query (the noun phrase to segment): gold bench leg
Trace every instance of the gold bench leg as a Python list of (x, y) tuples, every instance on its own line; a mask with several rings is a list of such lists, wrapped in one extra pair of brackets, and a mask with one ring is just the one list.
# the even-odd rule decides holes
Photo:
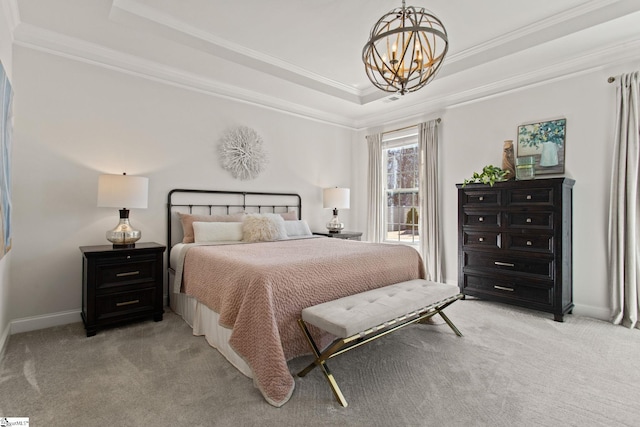
[(461, 337), (463, 336), (461, 332), (458, 329), (444, 313), (443, 311), (438, 311), (439, 314), (454, 332), (457, 336)]
[[(320, 366), (336, 398), (343, 407), (347, 407), (348, 405), (335, 379), (327, 366), (323, 356), (320, 352), (303, 320), (299, 318), (298, 322), (314, 353), (315, 359), (311, 364), (297, 374), (299, 377), (303, 377), (317, 366)], [(326, 352), (332, 352), (335, 346), (331, 346)]]

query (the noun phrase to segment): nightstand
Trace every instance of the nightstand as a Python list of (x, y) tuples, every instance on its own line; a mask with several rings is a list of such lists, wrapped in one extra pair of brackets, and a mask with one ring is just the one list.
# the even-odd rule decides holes
[(337, 233), (332, 233), (328, 232), (313, 232), (314, 235), (320, 235), (328, 237), (343, 239), (348, 240), (354, 240), (361, 241), (362, 232), (344, 231)]
[(111, 245), (89, 246), (80, 247), (83, 256), (82, 295), (82, 318), (85, 325), (87, 337), (95, 335), (98, 329), (115, 324), (153, 316), (154, 321), (161, 321), (163, 317), (163, 254), (166, 247), (157, 243), (137, 243), (134, 248), (115, 248)]

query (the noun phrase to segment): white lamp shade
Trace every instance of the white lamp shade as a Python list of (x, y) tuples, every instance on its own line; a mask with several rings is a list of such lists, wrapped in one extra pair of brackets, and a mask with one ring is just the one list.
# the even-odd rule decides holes
[(339, 188), (328, 188), (323, 190), (323, 207), (333, 209), (350, 209), (350, 189), (346, 188)]
[(98, 185), (98, 198), (97, 207), (112, 207), (124, 209), (137, 208), (147, 208), (148, 202), (148, 177), (130, 176), (124, 175), (100, 175)]

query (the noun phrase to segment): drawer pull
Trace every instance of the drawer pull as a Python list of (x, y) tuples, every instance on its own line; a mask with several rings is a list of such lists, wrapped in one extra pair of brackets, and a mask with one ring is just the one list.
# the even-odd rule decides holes
[(528, 240), (527, 242), (526, 240), (526, 245), (528, 246), (532, 246), (532, 241)]
[(479, 217), (478, 220), (479, 222), (483, 222), (484, 220), (484, 218), (483, 217)]
[(494, 264), (498, 266), (514, 267), (515, 265), (516, 264), (503, 262), (497, 261), (495, 261)]
[(482, 197), (481, 195), (478, 199), (479, 201), (483, 201), (484, 199), (483, 195)]
[(512, 292), (515, 290), (512, 288), (504, 287), (502, 286), (494, 285), (494, 288), (500, 290)]
[(124, 302), (116, 303), (116, 306), (119, 307), (129, 305), (136, 304), (140, 302), (139, 299), (135, 299), (137, 300), (133, 300)]
[(485, 240), (483, 239), (485, 238), (482, 237), (478, 238), (479, 243), (480, 242), (483, 242)]
[(116, 274), (116, 277), (122, 277), (138, 275), (140, 274), (140, 271), (130, 271), (132, 272), (128, 272), (120, 273)]
[(532, 198), (532, 196), (531, 195), (527, 195), (526, 198), (527, 200), (531, 200)]
[(532, 219), (530, 218), (526, 218), (526, 222), (529, 223), (533, 222), (532, 221)]

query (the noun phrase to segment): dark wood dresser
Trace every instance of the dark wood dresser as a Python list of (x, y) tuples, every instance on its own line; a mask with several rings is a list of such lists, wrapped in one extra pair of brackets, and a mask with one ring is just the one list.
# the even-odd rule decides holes
[(463, 294), (553, 313), (556, 321), (563, 321), (564, 314), (570, 313), (573, 307), (572, 294), (572, 188), (575, 181), (567, 178), (551, 178), (496, 183), (493, 187), (482, 184), (457, 184), (459, 209), (458, 216), (458, 278), (460, 290)]
[(154, 321), (161, 321), (163, 317), (163, 262), (162, 255), (166, 247), (156, 243), (137, 243), (134, 248), (115, 248), (111, 245), (91, 246), (80, 247), (83, 257), (82, 318), (84, 322), (87, 336), (94, 336), (98, 329), (109, 325), (153, 316)]

